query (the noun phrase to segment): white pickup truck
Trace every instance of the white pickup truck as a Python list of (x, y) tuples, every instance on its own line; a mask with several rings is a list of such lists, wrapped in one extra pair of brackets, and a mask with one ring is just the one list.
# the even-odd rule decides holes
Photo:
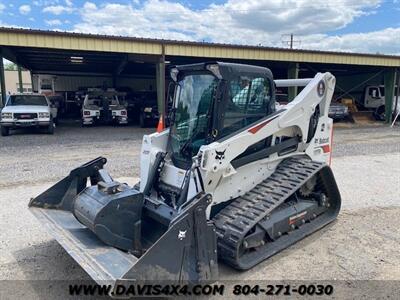
[(54, 134), (54, 122), (57, 117), (57, 108), (53, 107), (49, 101), (44, 95), (38, 94), (14, 94), (9, 96), (5, 106), (1, 111), (0, 126), (1, 124), (1, 136), (8, 136), (10, 133), (10, 129), (23, 128), (30, 127), (45, 128), (49, 134)]
[[(364, 95), (363, 96), (361, 105), (369, 110), (374, 110), (374, 115), (377, 120), (385, 120), (385, 90), (383, 85), (378, 86), (367, 86), (364, 91)], [(396, 107), (397, 86), (395, 86), (394, 91), (393, 105), (392, 110), (395, 114), (399, 113), (400, 109), (400, 102)], [(399, 97), (400, 100), (400, 94)]]
[(114, 123), (121, 125), (127, 124), (128, 122), (127, 110), (125, 106), (121, 104), (118, 96), (125, 93), (119, 93), (114, 90), (110, 90), (104, 91), (100, 89), (89, 89), (85, 97), (83, 102), (82, 113), (82, 126), (91, 125), (97, 123), (101, 123), (105, 124)]

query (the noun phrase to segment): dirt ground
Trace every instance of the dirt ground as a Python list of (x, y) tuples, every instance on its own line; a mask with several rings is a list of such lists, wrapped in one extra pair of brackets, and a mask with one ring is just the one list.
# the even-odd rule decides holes
[[(337, 129), (334, 136), (334, 155), (332, 167), (342, 196), (342, 209), (337, 221), (247, 272), (239, 272), (223, 265), (220, 266), (220, 280), (235, 280), (243, 283), (248, 280), (313, 280), (339, 280), (343, 282), (384, 282), (400, 281), (400, 232), (398, 224), (400, 213), (400, 128), (375, 127), (369, 128)], [(131, 183), (137, 181), (142, 131), (135, 127), (115, 128), (90, 128), (82, 130), (62, 124), (54, 136), (33, 133), (19, 134), (5, 138), (0, 137), (0, 205), (0, 281), (3, 286), (0, 290), (0, 299), (9, 298), (11, 294), (31, 298), (63, 298), (65, 291), (55, 284), (45, 288), (36, 282), (46, 283), (50, 280), (91, 280), (86, 273), (40, 225), (27, 209), (28, 201), (67, 174), (70, 169), (99, 155), (108, 157), (111, 174)]]

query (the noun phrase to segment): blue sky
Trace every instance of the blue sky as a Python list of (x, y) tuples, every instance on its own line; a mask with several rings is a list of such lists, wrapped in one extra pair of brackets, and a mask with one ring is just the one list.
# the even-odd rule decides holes
[(398, 3), (396, 6), (396, 1), (382, 1), (379, 8), (375, 9), (368, 15), (357, 18), (350, 24), (344, 28), (333, 32), (330, 34), (338, 34), (360, 32), (368, 32), (377, 30), (381, 30), (389, 27), (398, 28), (400, 25), (400, 6)]
[(29, 28), (146, 37), (258, 45), (281, 47), (285, 46), (282, 41), (288, 33), (294, 33), (297, 40), (302, 41), (297, 47), (310, 49), (395, 54), (400, 54), (400, 0), (316, 0), (312, 1), (302, 0), (210, 0), (200, 1), (186, 0), (180, 1), (148, 0), (117, 0), (97, 1), (75, 0), (39, 0), (35, 1), (17, 0), (12, 1), (0, 0), (0, 25)]

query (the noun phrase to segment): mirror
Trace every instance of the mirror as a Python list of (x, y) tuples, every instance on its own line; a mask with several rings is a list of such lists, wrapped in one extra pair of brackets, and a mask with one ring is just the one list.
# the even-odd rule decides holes
[(372, 96), (373, 98), (377, 98), (377, 91), (378, 90), (374, 89), (372, 91)]
[(169, 82), (167, 93), (166, 105), (167, 109), (169, 106), (172, 106), (173, 102), (174, 95), (176, 83), (174, 81), (170, 81), (172, 82)]

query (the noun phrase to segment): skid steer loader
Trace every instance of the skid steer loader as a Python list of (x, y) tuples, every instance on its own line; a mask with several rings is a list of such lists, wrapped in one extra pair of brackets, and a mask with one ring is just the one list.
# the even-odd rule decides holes
[[(218, 262), (222, 261), (237, 269), (246, 270), (319, 229), (335, 219), (340, 209), (341, 198), (330, 167), (332, 121), (327, 115), (335, 84), (335, 77), (329, 73), (318, 73), (312, 79), (274, 80), (271, 71), (264, 67), (218, 62), (210, 62), (172, 67), (171, 77), (175, 85), (169, 129), (143, 137), (140, 164), (140, 183), (133, 187), (114, 181), (103, 168), (107, 159), (100, 157), (71, 171), (68, 176), (29, 202), (31, 211), (75, 260), (98, 282), (114, 284), (144, 280), (165, 280), (177, 282), (195, 282), (218, 279)], [(285, 105), (275, 104), (275, 87), (304, 86), (302, 90), (293, 101)]]

